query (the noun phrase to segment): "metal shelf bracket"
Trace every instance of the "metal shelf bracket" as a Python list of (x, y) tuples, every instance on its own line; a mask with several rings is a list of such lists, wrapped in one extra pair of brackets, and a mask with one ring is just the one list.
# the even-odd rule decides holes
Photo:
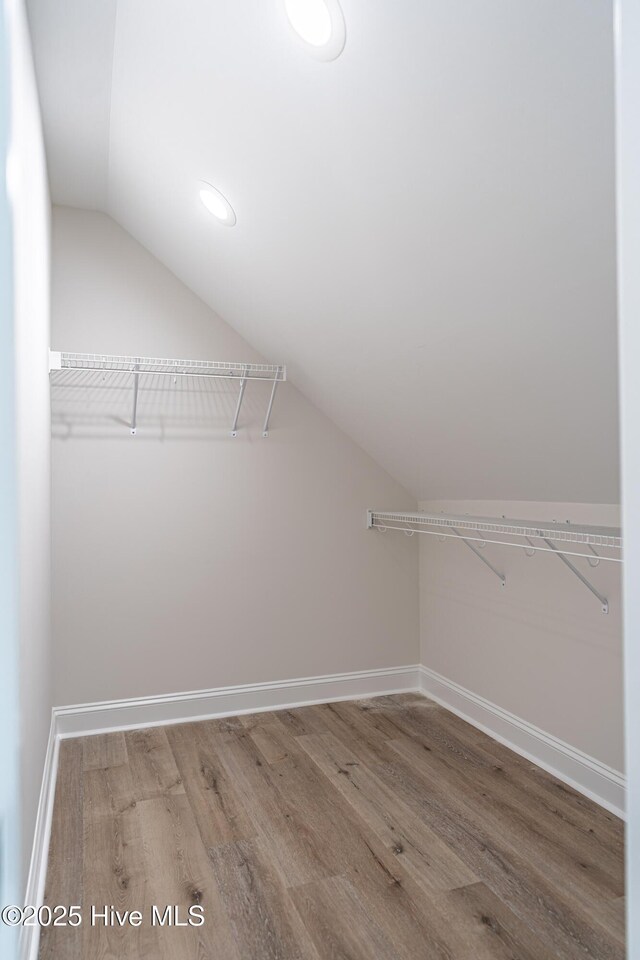
[(239, 416), (247, 381), (246, 376), (246, 369), (243, 371), (237, 403), (236, 409), (230, 435), (233, 438), (237, 437), (237, 428)]
[(483, 564), (485, 564), (500, 581), (502, 587), (506, 587), (506, 577), (496, 569), (488, 559), (471, 543), (466, 539), (464, 537), (456, 527), (450, 527), (454, 532), (462, 541), (478, 558)]
[(275, 397), (278, 382), (278, 378), (274, 378), (273, 384), (263, 427), (262, 438), (268, 438), (269, 434), (269, 422)]
[(132, 419), (131, 420), (130, 432), (131, 436), (136, 436), (137, 430), (137, 408), (139, 384), (139, 365), (134, 365), (133, 370), (135, 371), (134, 376), (133, 399)]
[(549, 548), (563, 563), (587, 588), (599, 601), (601, 605), (602, 614), (609, 614), (609, 608), (608, 599), (600, 593), (595, 588), (590, 582), (564, 554), (549, 540), (543, 537), (542, 539)]

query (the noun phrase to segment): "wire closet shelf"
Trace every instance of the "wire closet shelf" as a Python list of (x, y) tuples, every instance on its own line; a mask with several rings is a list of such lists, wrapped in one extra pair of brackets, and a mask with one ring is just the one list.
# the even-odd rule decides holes
[[(561, 552), (569, 555), (593, 558), (593, 552), (587, 552), (589, 547), (610, 548), (614, 550), (622, 550), (622, 540), (620, 528), (614, 528), (563, 523), (539, 524), (529, 521), (438, 514), (368, 511), (368, 526), (372, 528), (398, 530), (408, 533), (429, 533), (433, 535), (457, 538), (456, 530), (465, 530), (464, 539), (515, 547), (531, 547), (528, 543), (507, 541), (498, 537), (519, 537), (525, 539), (547, 539), (574, 546), (581, 545), (588, 549), (582, 551), (562, 548)], [(622, 556), (603, 556), (599, 559), (622, 562)], [(535, 550), (554, 552), (552, 547), (536, 545)]]
[(438, 536), (441, 540), (454, 539), (461, 540), (500, 581), (502, 587), (506, 586), (506, 577), (482, 552), (488, 544), (524, 549), (526, 555), (531, 558), (538, 552), (555, 554), (599, 601), (603, 613), (609, 613), (609, 602), (584, 575), (568, 557), (585, 558), (592, 568), (604, 561), (621, 563), (623, 542), (620, 528), (550, 522), (537, 523), (532, 521), (462, 515), (397, 512), (384, 512), (369, 510), (367, 514), (367, 527), (381, 531), (396, 530), (411, 536), (417, 533)]
[(217, 377), (243, 379), (286, 381), (286, 367), (282, 365), (174, 359), (123, 356), (100, 354), (88, 354), (51, 351), (50, 371), (65, 370), (122, 371), (132, 373), (150, 373), (177, 376)]
[(130, 428), (131, 435), (135, 437), (137, 430), (137, 412), (139, 379), (145, 375), (158, 375), (172, 377), (174, 382), (183, 377), (233, 379), (239, 381), (239, 393), (230, 435), (236, 438), (239, 417), (246, 385), (249, 380), (270, 381), (272, 385), (263, 427), (263, 437), (268, 437), (269, 423), (278, 383), (286, 381), (286, 366), (273, 364), (191, 360), (168, 358), (158, 358), (50, 351), (49, 373), (54, 374), (57, 383), (64, 381), (65, 375), (74, 376), (83, 371), (93, 371), (105, 374), (112, 373), (130, 374), (133, 382), (132, 414)]

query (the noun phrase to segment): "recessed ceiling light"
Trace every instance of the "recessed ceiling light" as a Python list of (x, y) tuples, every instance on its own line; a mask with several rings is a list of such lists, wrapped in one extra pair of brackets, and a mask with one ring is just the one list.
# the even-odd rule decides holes
[(344, 48), (346, 37), (346, 27), (339, 0), (284, 0), (284, 8), (290, 24), (299, 39), (305, 43), (309, 53), (318, 59), (331, 60), (337, 58)]
[(236, 215), (228, 200), (224, 197), (222, 193), (210, 184), (204, 181), (200, 181), (199, 197), (201, 201), (207, 210), (218, 220), (222, 223), (228, 226), (233, 226), (236, 222)]

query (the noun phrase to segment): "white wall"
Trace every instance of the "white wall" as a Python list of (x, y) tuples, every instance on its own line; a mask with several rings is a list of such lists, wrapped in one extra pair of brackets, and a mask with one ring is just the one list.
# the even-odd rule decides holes
[[(584, 560), (573, 558), (575, 564), (609, 600), (610, 613), (603, 616), (597, 599), (553, 556), (541, 552), (528, 559), (523, 550), (487, 545), (483, 553), (507, 578), (506, 588), (462, 543), (421, 535), (420, 558), (421, 624), (421, 662), (431, 669), (617, 770), (623, 770), (622, 639), (620, 581), (620, 564), (602, 562), (594, 569)], [(421, 509), (438, 512), (608, 525), (619, 525), (619, 507), (611, 505), (493, 501), (422, 501)]]
[[(12, 225), (6, 179), (4, 175), (0, 177), (0, 510), (0, 655), (2, 666), (0, 670), (0, 722), (3, 734), (0, 740), (0, 904), (18, 902), (21, 896), (19, 730), (19, 641), (17, 607), (17, 494), (14, 377), (15, 360), (14, 347)], [(9, 78), (10, 74), (10, 24), (5, 3), (0, 5), (0, 170), (4, 171), (9, 148), (10, 126)], [(17, 939), (15, 930), (0, 923), (0, 955), (9, 958), (15, 955)]]
[[(238, 384), (181, 382), (182, 398), (164, 382), (140, 392), (138, 437), (130, 437), (126, 422), (131, 406), (131, 381), (117, 389), (87, 390), (80, 375), (76, 386), (52, 389), (55, 696), (56, 704), (105, 700), (412, 663), (418, 658), (417, 545), (403, 537), (389, 551), (365, 528), (365, 511), (373, 503), (415, 509), (415, 501), (359, 448), (288, 383), (278, 390), (269, 440), (260, 436), (269, 385), (248, 384), (238, 439), (227, 437)], [(240, 337), (106, 215), (54, 207), (53, 232), (53, 347), (63, 350), (227, 360), (260, 359)]]
[[(97, 4), (82, 0), (64, 0), (63, 4), (46, 0), (27, 0), (27, 4), (41, 105), (51, 193), (56, 203), (92, 209), (104, 208), (107, 204), (112, 60), (117, 0), (101, 0)], [(71, 72), (67, 66), (72, 63), (75, 69)]]
[(13, 25), (12, 66), (12, 136), (9, 180), (13, 217), (15, 340), (15, 383), (18, 489), (18, 545), (21, 730), (22, 817), (23, 860), (25, 871), (30, 852), (50, 721), (51, 701), (50, 666), (50, 425), (48, 361), (49, 335), (49, 198), (39, 112), (26, 20), (22, 3), (18, 0), (10, 5)]
[(640, 676), (640, 506), (640, 381), (638, 374), (640, 363), (640, 273), (638, 269), (640, 250), (640, 116), (638, 109), (640, 98), (640, 5), (634, 0), (616, 0), (617, 26), (617, 118), (618, 288), (621, 380), (620, 389), (623, 508), (625, 539), (624, 593), (625, 597), (625, 724), (628, 790), (627, 869), (627, 890), (628, 960), (640, 960), (640, 699), (638, 695)]

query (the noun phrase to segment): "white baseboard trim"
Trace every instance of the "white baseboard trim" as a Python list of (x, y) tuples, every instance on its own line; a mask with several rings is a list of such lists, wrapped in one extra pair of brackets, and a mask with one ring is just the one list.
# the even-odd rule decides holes
[(456, 683), (422, 665), (419, 669), (421, 692), (507, 747), (526, 758), (624, 820), (626, 780), (623, 774)]
[[(44, 897), (50, 838), (58, 767), (59, 741), (56, 731), (54, 717), (52, 717), (43, 771), (43, 775), (34, 831), (34, 839), (25, 893), (24, 904), (38, 906), (43, 903)], [(19, 946), (19, 953), (21, 960), (37, 960), (39, 946), (40, 930), (39, 926), (21, 927)]]
[(419, 665), (404, 666), (273, 682), (240, 685), (193, 692), (54, 708), (55, 732), (61, 738), (83, 736), (115, 731), (201, 720), (278, 709), (286, 709), (319, 703), (419, 690)]

